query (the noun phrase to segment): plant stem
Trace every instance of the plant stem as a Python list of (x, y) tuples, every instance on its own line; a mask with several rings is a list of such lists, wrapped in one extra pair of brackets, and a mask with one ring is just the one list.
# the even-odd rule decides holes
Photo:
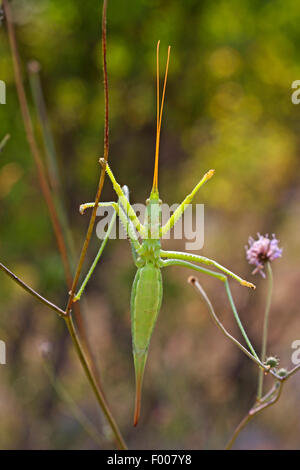
[[(7, 24), (8, 35), (12, 55), (17, 92), (19, 100), (25, 130), (28, 143), (36, 166), (40, 187), (48, 209), (60, 255), (62, 260), (68, 290), (72, 289), (72, 277), (70, 264), (65, 240), (62, 227), (59, 218), (55, 204), (53, 194), (50, 188), (42, 157), (36, 140), (32, 121), (25, 91), (22, 79), (21, 67), (15, 31), (12, 16), (10, 4), (7, 0), (3, 0), (2, 2)], [(90, 357), (93, 357), (89, 344), (81, 314), (79, 304), (74, 306), (74, 313), (78, 329), (86, 350)], [(101, 388), (100, 380), (97, 375), (99, 386)], [(95, 365), (93, 365), (94, 370), (96, 371)]]
[[(73, 301), (87, 251), (93, 231), (96, 218), (96, 215), (105, 179), (105, 168), (102, 167), (95, 199), (95, 205), (92, 212), (88, 228), (79, 259), (68, 301), (66, 308), (66, 312), (69, 313), (73, 303)], [(102, 48), (103, 68), (104, 84), (105, 106), (105, 116), (104, 121), (105, 125), (104, 134), (104, 159), (108, 162), (109, 146), (109, 99), (108, 86), (107, 65), (106, 54), (107, 50), (106, 39), (106, 27), (107, 5), (107, 0), (103, 0), (102, 19)]]
[[(255, 403), (254, 405), (240, 423), (235, 430), (225, 449), (230, 450), (239, 434), (253, 417), (264, 409), (276, 403), (280, 396), (283, 384), (283, 380), (277, 380), (275, 384), (269, 392), (264, 396), (259, 404)], [(209, 309), (209, 311), (215, 323), (220, 330), (249, 357), (260, 367), (266, 370), (266, 367), (243, 346), (232, 336), (227, 331), (217, 316), (210, 300), (196, 277), (191, 276), (188, 281), (201, 295), (205, 301)], [(275, 397), (272, 396), (276, 393)], [(292, 369), (293, 374), (294, 369)], [(300, 368), (300, 364), (298, 368)]]
[(209, 312), (213, 320), (217, 326), (224, 334), (228, 338), (236, 345), (252, 360), (260, 367), (264, 367), (258, 358), (250, 353), (244, 346), (240, 344), (238, 340), (231, 335), (225, 328), (221, 322), (216, 314), (211, 302), (203, 288), (196, 277), (192, 276), (188, 278), (188, 282), (195, 288), (197, 292), (201, 294), (207, 305), (209, 309)]
[[(100, 199), (105, 177), (105, 169), (102, 168), (95, 200), (95, 207), (92, 213), (88, 229), (73, 282), (71, 276), (66, 247), (65, 243), (53, 198), (45, 171), (43, 161), (35, 138), (33, 126), (30, 114), (22, 79), (20, 62), (10, 6), (8, 0), (2, 0), (2, 3), (7, 23), (9, 40), (12, 54), (15, 76), (17, 90), (27, 138), (36, 165), (40, 185), (47, 204), (59, 249), (62, 258), (68, 284), (72, 285), (67, 306), (65, 312), (46, 300), (14, 275), (3, 265), (0, 266), (2, 270), (29, 293), (64, 317), (78, 356), (83, 366), (84, 370), (97, 398), (99, 404), (115, 436), (119, 446), (122, 450), (126, 448), (124, 441), (107, 405), (100, 387), (95, 378), (94, 368), (90, 367), (83, 348), (75, 329), (71, 315), (71, 310), (75, 291), (80, 275), (87, 250), (92, 234), (96, 217), (97, 206)], [(108, 87), (106, 57), (106, 20), (107, 0), (104, 0), (103, 4), (102, 25), (102, 41), (105, 99), (105, 126), (104, 149), (104, 158), (108, 160), (109, 138), (108, 109)], [(76, 321), (87, 352), (89, 352), (81, 317), (79, 313), (79, 306), (75, 304)]]
[(286, 379), (291, 376), (293, 375), (300, 370), (300, 364), (298, 364), (298, 365), (294, 367), (294, 368), (290, 370), (284, 378), (285, 379)]
[[(267, 342), (268, 332), (269, 316), (272, 296), (273, 288), (273, 275), (271, 266), (270, 262), (267, 262), (268, 286), (266, 306), (265, 311), (264, 318), (263, 335), (262, 339), (261, 362), (264, 362), (266, 358)], [(263, 387), (264, 373), (262, 369), (259, 372), (258, 384), (257, 399), (260, 400), (263, 392)]]
[(109, 409), (104, 397), (102, 393), (99, 389), (96, 381), (92, 371), (89, 365), (75, 328), (73, 322), (72, 317), (69, 313), (65, 318), (66, 323), (76, 351), (86, 375), (95, 394), (97, 398), (99, 404), (114, 434), (120, 450), (126, 450), (127, 448), (117, 425)]
[(67, 313), (54, 304), (50, 302), (39, 294), (20, 279), (0, 262), (0, 269), (26, 291), (38, 300), (56, 312), (59, 316), (64, 318), (77, 354), (79, 358), (88, 379), (96, 396), (98, 402), (111, 428), (120, 449), (125, 449), (127, 448), (117, 425), (109, 409), (101, 389), (98, 384), (93, 370), (89, 363), (88, 359), (75, 329), (72, 317), (71, 312)]
[(5, 266), (1, 263), (0, 264), (0, 269), (26, 291), (36, 298), (41, 302), (46, 305), (53, 310), (60, 316), (63, 317), (65, 316), (65, 312), (57, 306), (46, 299), (39, 294), (33, 289), (30, 287), (13, 273)]
[(259, 360), (259, 358), (254, 349), (244, 329), (238, 314), (231, 292), (229, 285), (228, 280), (225, 281), (225, 286), (228, 298), (235, 318), (237, 323), (244, 338), (250, 350), (255, 358)]
[[(251, 408), (247, 414), (239, 424), (235, 430), (232, 436), (228, 442), (225, 448), (226, 450), (230, 450), (237, 438), (240, 433), (254, 416), (255, 416), (266, 408), (270, 407), (270, 406), (275, 404), (279, 400), (282, 390), (283, 382), (276, 382), (275, 386), (277, 390), (275, 397), (258, 406), (257, 407), (257, 403)], [(273, 388), (266, 396), (262, 398), (262, 401), (268, 398), (268, 396), (273, 395)]]

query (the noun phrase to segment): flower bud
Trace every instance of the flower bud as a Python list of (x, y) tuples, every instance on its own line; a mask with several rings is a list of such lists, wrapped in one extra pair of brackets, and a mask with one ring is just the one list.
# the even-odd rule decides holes
[(283, 378), (284, 377), (287, 375), (287, 370), (284, 368), (282, 368), (277, 371), (277, 375), (278, 375)]
[(271, 356), (267, 358), (264, 364), (269, 367), (272, 368), (278, 367), (280, 360), (275, 356)]

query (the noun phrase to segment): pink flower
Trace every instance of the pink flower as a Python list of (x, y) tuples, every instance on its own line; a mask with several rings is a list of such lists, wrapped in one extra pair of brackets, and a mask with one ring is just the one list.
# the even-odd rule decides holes
[(248, 241), (249, 247), (245, 245), (246, 252), (246, 256), (249, 264), (257, 265), (252, 274), (256, 274), (258, 271), (265, 279), (265, 274), (263, 270), (266, 262), (271, 262), (273, 261), (282, 255), (282, 249), (278, 247), (279, 240), (276, 239), (274, 233), (271, 240), (267, 233), (264, 237), (258, 233), (258, 239), (254, 240), (251, 236)]

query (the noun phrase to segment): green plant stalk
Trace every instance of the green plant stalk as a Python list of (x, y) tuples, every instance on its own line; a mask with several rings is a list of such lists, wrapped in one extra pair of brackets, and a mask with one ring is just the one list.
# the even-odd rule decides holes
[(275, 374), (272, 370), (268, 370), (264, 364), (263, 364), (257, 359), (243, 346), (232, 336), (227, 331), (219, 319), (215, 312), (212, 304), (206, 293), (196, 277), (190, 276), (188, 281), (200, 294), (207, 304), (210, 315), (217, 326), (224, 334), (228, 338), (235, 344), (250, 358), (260, 367), (273, 375), (276, 381), (275, 383), (268, 393), (261, 399), (260, 403), (255, 402), (255, 403), (243, 419), (236, 428), (232, 436), (228, 442), (225, 448), (227, 450), (231, 449), (235, 441), (240, 433), (254, 416), (261, 412), (266, 408), (274, 404), (279, 400), (284, 382), (289, 377), (296, 373), (300, 368), (300, 364), (293, 369), (283, 378), (281, 378)]
[[(235, 338), (227, 331), (215, 312), (214, 308), (204, 289), (203, 288), (196, 277), (190, 276), (188, 279), (188, 281), (196, 290), (202, 297), (205, 301), (208, 307), (211, 316), (216, 325), (221, 331), (224, 335), (244, 352), (253, 362), (260, 367), (264, 367), (260, 360), (253, 355)], [(267, 371), (267, 368), (264, 369)]]
[(225, 284), (226, 290), (229, 301), (236, 321), (241, 332), (251, 352), (256, 359), (259, 360), (259, 358), (254, 349), (245, 331), (240, 319), (233, 299), (229, 285), (228, 281), (226, 279)]
[[(266, 306), (265, 311), (264, 318), (263, 335), (262, 339), (261, 362), (264, 362), (266, 358), (267, 344), (268, 331), (269, 319), (270, 309), (272, 297), (273, 287), (273, 275), (271, 266), (270, 262), (267, 262), (268, 286)], [(258, 383), (257, 400), (259, 401), (262, 396), (263, 390), (264, 370), (259, 371)]]

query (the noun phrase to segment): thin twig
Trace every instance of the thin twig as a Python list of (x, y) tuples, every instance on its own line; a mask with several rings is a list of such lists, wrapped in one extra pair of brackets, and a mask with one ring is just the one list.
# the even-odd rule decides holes
[(64, 318), (75, 348), (77, 354), (79, 358), (88, 379), (96, 396), (98, 402), (105, 416), (106, 417), (114, 435), (119, 448), (123, 450), (127, 448), (116, 423), (109, 409), (102, 392), (98, 385), (94, 372), (85, 353), (79, 337), (78, 336), (70, 313), (68, 314), (54, 304), (50, 302), (39, 294), (20, 279), (5, 266), (0, 262), (0, 269), (26, 291), (38, 300), (56, 312), (59, 316)]
[[(271, 389), (271, 391), (262, 398), (259, 404), (255, 403), (255, 404), (250, 410), (237, 427), (232, 436), (230, 440), (226, 446), (226, 449), (230, 449), (234, 443), (237, 437), (242, 430), (254, 416), (260, 412), (264, 409), (270, 406), (275, 403), (279, 398), (283, 384), (283, 380), (277, 380), (275, 387), (278, 387), (278, 391), (275, 397), (269, 400), (267, 399), (271, 397), (275, 390)], [(191, 276), (188, 281), (201, 295), (209, 308), (209, 311), (215, 323), (221, 331), (249, 357), (258, 365), (263, 368), (266, 369), (264, 365), (243, 346), (232, 336), (229, 334), (217, 316), (215, 312), (211, 302), (206, 293), (199, 282), (197, 278)]]
[(272, 375), (276, 380), (283, 382), (287, 377), (282, 377), (276, 374), (276, 372), (269, 368), (258, 359), (254, 356), (235, 338), (227, 331), (217, 316), (211, 303), (207, 295), (199, 282), (198, 278), (194, 276), (189, 276), (188, 281), (204, 299), (209, 307), (209, 311), (213, 319), (218, 327), (225, 335), (227, 337), (235, 344), (254, 362), (262, 369), (268, 374)]
[(200, 293), (202, 297), (205, 301), (209, 309), (209, 312), (213, 320), (217, 326), (224, 334), (228, 338), (236, 345), (254, 362), (260, 367), (264, 367), (262, 363), (253, 355), (235, 338), (229, 333), (221, 322), (216, 314), (211, 302), (203, 288), (199, 282), (197, 277), (191, 276), (188, 278), (188, 282), (195, 288), (198, 293)]
[[(41, 157), (35, 138), (31, 119), (22, 80), (20, 63), (10, 7), (8, 0), (3, 0), (3, 6), (7, 22), (8, 32), (13, 60), (17, 90), (25, 128), (27, 139), (29, 143), (37, 168), (39, 180), (49, 211), (68, 280), (71, 279), (66, 248), (58, 218)], [(88, 379), (94, 391), (100, 406), (109, 423), (112, 430), (121, 449), (127, 449), (117, 425), (114, 420), (107, 405), (100, 387), (95, 377), (93, 369), (90, 365), (74, 326), (71, 311), (73, 299), (93, 229), (96, 217), (97, 206), (100, 199), (105, 177), (105, 170), (102, 168), (95, 203), (95, 209), (92, 213), (91, 218), (70, 293), (68, 302), (64, 317), (77, 353), (82, 364)], [(103, 62), (104, 72), (105, 100), (105, 124), (104, 155), (107, 161), (108, 155), (108, 87), (106, 61), (106, 20), (107, 0), (103, 1), (102, 31)], [(22, 287), (40, 300), (44, 300), (28, 287), (11, 276)], [(76, 318), (78, 328), (82, 331), (81, 317)], [(46, 300), (47, 305), (50, 307), (52, 304)]]
[(259, 401), (257, 400), (256, 399), (256, 404), (259, 405), (269, 400), (274, 394), (277, 390), (277, 381), (273, 386)]
[(283, 377), (283, 380), (285, 380), (293, 375), (300, 370), (300, 364), (299, 364), (296, 366), (287, 373), (285, 377)]
[[(70, 290), (72, 286), (72, 280), (71, 269), (66, 245), (61, 224), (59, 219), (54, 201), (54, 198), (49, 185), (40, 151), (36, 141), (32, 120), (30, 114), (25, 91), (22, 80), (21, 68), (16, 36), (13, 23), (10, 5), (7, 0), (3, 0), (3, 6), (6, 18), (9, 40), (12, 54), (15, 76), (16, 86), (21, 110), (27, 139), (32, 153), (37, 170), (39, 183), (45, 200), (47, 205), (55, 235), (59, 251), (63, 264), (67, 287)], [(80, 304), (74, 305), (74, 313), (78, 329), (86, 351), (91, 358), (93, 357), (80, 311)], [(101, 387), (100, 379), (93, 361), (91, 361), (100, 387)], [(69, 308), (68, 314), (71, 312)]]
[[(105, 168), (102, 167), (95, 199), (95, 205), (92, 212), (86, 236), (83, 245), (80, 256), (69, 297), (66, 309), (67, 315), (71, 308), (82, 269), (92, 234), (96, 218), (96, 215), (105, 179)], [(104, 84), (105, 106), (105, 118), (104, 141), (104, 157), (106, 161), (108, 161), (109, 147), (109, 105), (108, 82), (107, 69), (106, 50), (107, 50), (106, 33), (107, 0), (103, 0), (102, 21), (102, 45), (103, 67)]]
[[(277, 393), (274, 398), (258, 406), (256, 404), (251, 408), (247, 414), (239, 424), (235, 430), (232, 436), (228, 442), (225, 448), (226, 450), (230, 450), (232, 447), (237, 438), (241, 431), (242, 431), (252, 418), (265, 409), (276, 403), (279, 399), (282, 391), (283, 383), (284, 382), (277, 382), (278, 386)], [(263, 397), (262, 400), (263, 401), (266, 397)], [(269, 392), (267, 395), (271, 394)]]
[(73, 341), (76, 351), (87, 377), (100, 405), (103, 412), (113, 432), (115, 437), (118, 444), (119, 449), (126, 450), (127, 448), (119, 429), (110, 411), (108, 406), (102, 393), (99, 389), (95, 378), (91, 368), (86, 357), (75, 328), (71, 315), (67, 315), (65, 319), (68, 329)]
[[(256, 401), (253, 406), (237, 427), (226, 446), (226, 449), (230, 449), (234, 443), (237, 437), (245, 426), (246, 426), (251, 419), (266, 408), (274, 404), (279, 400), (284, 382), (293, 375), (300, 369), (300, 363), (282, 377), (277, 375), (275, 371), (271, 370), (255, 357), (233, 337), (229, 334), (217, 316), (209, 298), (196, 277), (192, 276), (188, 280), (188, 281), (204, 299), (209, 309), (209, 311), (215, 323), (220, 330), (250, 358), (259, 366), (262, 372), (269, 373), (273, 376), (276, 381), (275, 385), (271, 389), (265, 396)], [(272, 396), (276, 393), (275, 397)]]
[[(106, 417), (118, 443), (120, 449), (125, 449), (127, 448), (119, 429), (109, 409), (101, 389), (97, 385), (93, 372), (89, 366), (79, 339), (76, 333), (70, 313), (74, 298), (76, 289), (82, 269), (85, 258), (92, 234), (95, 222), (98, 207), (105, 179), (105, 168), (102, 167), (99, 180), (95, 201), (95, 205), (93, 209), (88, 228), (80, 256), (66, 308), (66, 322), (71, 335), (79, 358), (104, 414)], [(108, 84), (107, 72), (106, 49), (106, 26), (107, 4), (107, 0), (104, 0), (102, 12), (102, 47), (103, 63), (105, 106), (105, 120), (104, 143), (104, 157), (106, 161), (108, 160), (109, 144), (109, 107)]]
[[(271, 399), (266, 401), (266, 399), (264, 396), (262, 399), (262, 403), (259, 405), (254, 406), (251, 412), (251, 414), (255, 414), (254, 415), (260, 412), (264, 409), (273, 404), (277, 402), (280, 397), (282, 390), (283, 386), (283, 382), (276, 382), (275, 387), (279, 388), (278, 389), (278, 391), (274, 398)], [(270, 392), (266, 394), (269, 395)]]
[(29, 293), (36, 298), (41, 302), (46, 305), (57, 313), (59, 316), (63, 317), (65, 316), (65, 312), (57, 306), (43, 297), (30, 287), (23, 281), (12, 272), (5, 266), (1, 263), (0, 264), (0, 269), (20, 286)]
[[(65, 243), (61, 227), (54, 202), (52, 193), (50, 189), (41, 155), (36, 140), (33, 126), (22, 78), (21, 68), (16, 36), (14, 28), (10, 4), (7, 0), (3, 0), (3, 7), (6, 19), (10, 46), (12, 55), (15, 77), (17, 91), (22, 115), (27, 139), (33, 156), (37, 171), (39, 183), (45, 200), (47, 205), (58, 247), (63, 264), (68, 289), (70, 289), (72, 282), (72, 277)], [(78, 306), (74, 311), (79, 330), (86, 343), (86, 337), (82, 320)]]

